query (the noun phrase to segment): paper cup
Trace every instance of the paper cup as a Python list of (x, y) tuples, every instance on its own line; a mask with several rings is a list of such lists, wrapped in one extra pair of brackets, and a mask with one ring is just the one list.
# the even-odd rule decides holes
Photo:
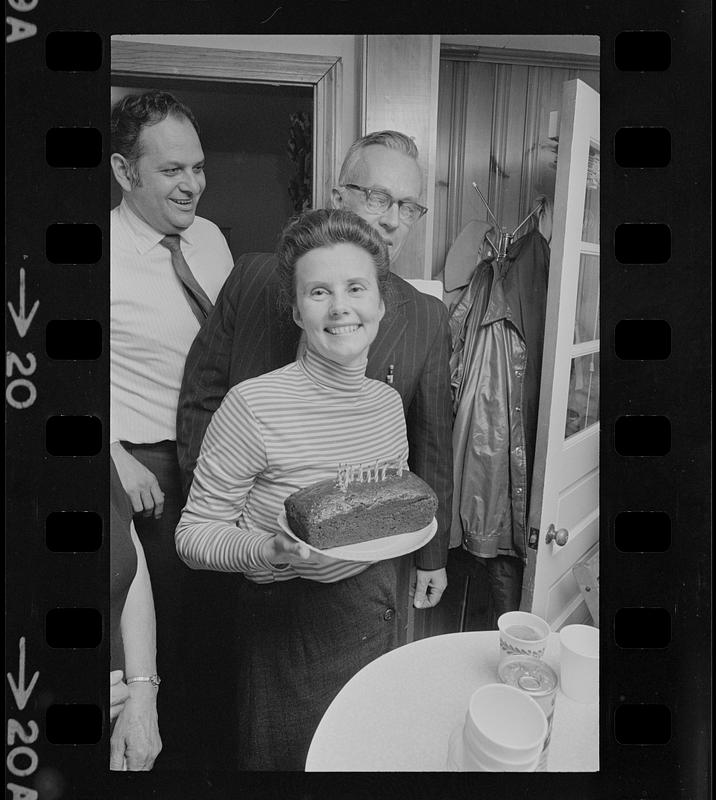
[(561, 652), (560, 659), (560, 682), (562, 691), (565, 695), (578, 702), (588, 704), (597, 703), (599, 692), (599, 629), (586, 625), (577, 624), (563, 627), (560, 631)]
[(551, 630), (547, 622), (539, 616), (527, 612), (513, 611), (501, 615), (498, 620), (500, 654), (501, 658), (510, 655), (523, 655), (542, 659)]
[(510, 769), (509, 765), (525, 765), (539, 757), (547, 732), (547, 722), (545, 714), (535, 700), (520, 690), (505, 684), (488, 684), (475, 691), (470, 700), (463, 729), (463, 742), (464, 758), (468, 760), (472, 753), (479, 759), (499, 762), (503, 769)]

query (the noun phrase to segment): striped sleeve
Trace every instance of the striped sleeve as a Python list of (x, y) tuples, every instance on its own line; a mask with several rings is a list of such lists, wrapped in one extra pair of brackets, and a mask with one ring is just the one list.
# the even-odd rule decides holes
[(195, 569), (242, 572), (271, 569), (272, 565), (260, 556), (261, 544), (272, 537), (273, 533), (241, 530), (237, 525), (243, 513), (247, 498), (257, 476), (266, 467), (266, 452), (259, 425), (247, 403), (237, 389), (229, 392), (210, 422), (201, 451), (189, 497), (176, 531), (177, 552), (187, 565)]

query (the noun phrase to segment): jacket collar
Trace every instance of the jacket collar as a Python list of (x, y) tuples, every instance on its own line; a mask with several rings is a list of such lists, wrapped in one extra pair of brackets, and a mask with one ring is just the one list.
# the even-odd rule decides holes
[(401, 339), (408, 325), (408, 316), (405, 312), (405, 305), (410, 301), (411, 293), (415, 290), (400, 277), (390, 273), (389, 277), (384, 290), (384, 299), (386, 307), (386, 312), (380, 323), (377, 335), (369, 351), (367, 373), (368, 377), (376, 377), (380, 380), (384, 380), (391, 363), (395, 362), (396, 345)]
[(404, 279), (394, 273), (390, 272), (387, 279), (384, 290), (384, 299), (387, 313), (407, 303), (411, 297), (411, 293), (415, 291)]
[(507, 320), (517, 329), (521, 337), (525, 338), (524, 322), (522, 317), (524, 297), (516, 280), (514, 269), (529, 270), (534, 268), (532, 264), (516, 264), (524, 257), (528, 258), (530, 254), (529, 248), (535, 248), (542, 242), (547, 243), (539, 231), (535, 230), (529, 232), (511, 244), (507, 252), (507, 257), (504, 263), (498, 264), (496, 260), (492, 260), (491, 265), (493, 273), (490, 300), (481, 324), (487, 326), (501, 320)]

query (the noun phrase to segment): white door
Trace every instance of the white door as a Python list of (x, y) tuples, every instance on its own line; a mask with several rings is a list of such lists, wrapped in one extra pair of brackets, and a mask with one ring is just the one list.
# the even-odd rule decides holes
[(530, 509), (530, 545), (523, 586), (522, 607), (544, 617), (556, 631), (566, 623), (591, 621), (572, 570), (578, 560), (593, 555), (598, 547), (599, 487), (598, 459), (599, 444), (599, 94), (578, 79), (564, 84), (560, 123), (542, 376), (534, 472)]

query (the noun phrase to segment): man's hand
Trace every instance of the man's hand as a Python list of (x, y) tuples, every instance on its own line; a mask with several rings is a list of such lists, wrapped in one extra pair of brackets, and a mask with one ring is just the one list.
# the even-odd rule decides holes
[(144, 517), (153, 516), (158, 519), (162, 516), (164, 501), (164, 495), (154, 474), (127, 452), (119, 442), (114, 442), (109, 449), (123, 487), (129, 498), (135, 513), (143, 512)]
[(134, 683), (129, 686), (129, 696), (117, 719), (110, 741), (110, 770), (123, 770), (126, 761), (126, 769), (130, 771), (142, 771), (151, 770), (155, 760), (162, 748), (159, 732), (156, 705), (157, 688), (148, 683)]
[(425, 570), (417, 569), (417, 576), (414, 600), (413, 604), (415, 608), (422, 609), (433, 607), (438, 604), (447, 585), (447, 577), (445, 567), (437, 570)]
[(115, 670), (110, 672), (110, 720), (115, 719), (119, 714), (124, 706), (125, 702), (129, 696), (128, 686), (123, 682), (123, 670)]

